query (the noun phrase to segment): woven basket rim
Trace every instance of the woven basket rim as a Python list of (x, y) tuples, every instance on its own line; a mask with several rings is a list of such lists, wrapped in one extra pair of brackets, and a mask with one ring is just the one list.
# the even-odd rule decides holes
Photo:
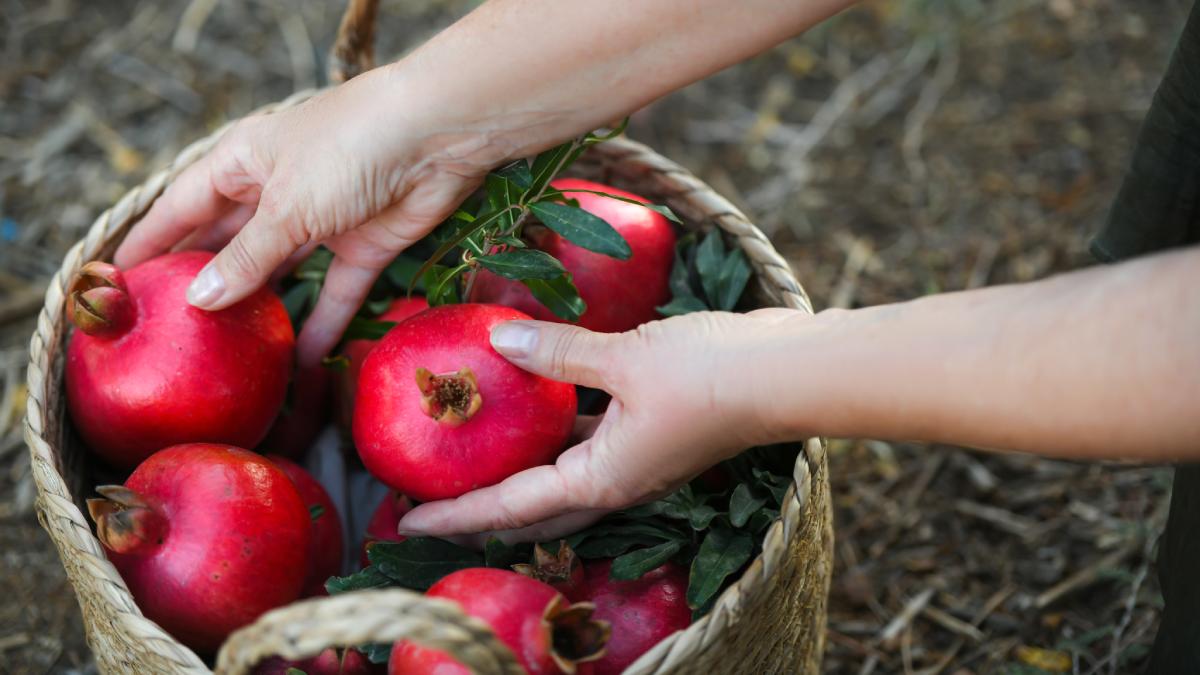
[[(184, 672), (208, 673), (207, 667), (197, 655), (143, 616), (122, 578), (109, 561), (63, 477), (59, 442), (49, 437), (47, 421), (53, 411), (62, 407), (61, 370), (56, 368), (66, 337), (64, 305), (66, 284), (82, 264), (110, 250), (179, 173), (209, 151), (234, 124), (236, 119), (183, 149), (170, 165), (131, 190), (95, 220), (83, 239), (68, 251), (59, 270), (52, 279), (30, 343), (30, 359), (27, 371), (28, 402), (23, 431), (31, 454), (33, 476), (38, 490), (37, 507), (39, 519), (54, 541), (64, 564), (69, 559), (80, 564), (96, 584), (72, 583), (77, 594), (96, 594), (115, 608), (116, 630), (124, 631)], [(710, 647), (726, 626), (737, 619), (740, 607), (768, 587), (768, 583), (787, 555), (787, 544), (801, 527), (815, 475), (825, 462), (823, 440), (815, 438), (803, 442), (780, 518), (770, 526), (763, 540), (763, 550), (738, 580), (721, 594), (710, 613), (684, 630), (665, 639), (635, 663), (626, 673), (662, 673), (676, 667)], [(589, 149), (589, 156), (616, 163), (635, 159), (658, 179), (670, 182), (674, 191), (672, 198), (698, 206), (703, 215), (699, 222), (711, 222), (739, 244), (754, 268), (754, 278), (779, 305), (812, 313), (812, 304), (788, 265), (765, 236), (738, 208), (682, 167), (638, 142), (617, 138)], [(274, 622), (289, 621), (319, 605), (327, 599), (295, 603), (267, 614)], [(323, 90), (309, 89), (254, 111), (251, 115), (271, 113), (302, 103)], [(223, 647), (220, 664), (230, 663), (231, 672), (240, 672), (237, 655), (228, 655)], [(439, 620), (470, 627), (471, 619), (449, 613)], [(491, 664), (507, 661), (501, 653)]]

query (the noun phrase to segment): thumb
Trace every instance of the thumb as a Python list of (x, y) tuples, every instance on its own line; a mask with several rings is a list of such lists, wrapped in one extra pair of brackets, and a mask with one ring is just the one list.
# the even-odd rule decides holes
[(592, 332), (576, 326), (538, 321), (511, 321), (496, 326), (491, 332), (491, 343), (494, 349), (512, 363), (526, 370), (551, 379), (599, 389), (607, 389), (609, 369), (616, 366), (611, 355), (622, 335)]
[(281, 221), (265, 217), (260, 210), (197, 276), (188, 289), (187, 298), (192, 305), (205, 310), (218, 310), (232, 305), (256, 291), (266, 283), (272, 274), (297, 248), (283, 228)]

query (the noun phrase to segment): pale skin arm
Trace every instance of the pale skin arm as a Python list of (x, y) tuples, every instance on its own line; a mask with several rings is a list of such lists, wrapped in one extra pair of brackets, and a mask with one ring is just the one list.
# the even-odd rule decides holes
[(607, 389), (615, 400), (591, 438), (563, 454), (555, 465), (535, 468), (458, 499), (419, 506), (400, 522), (402, 532), (446, 535), (498, 530), (510, 538), (551, 539), (601, 512), (660, 497), (709, 466), (751, 445), (821, 436), (933, 441), (1085, 459), (1200, 460), (1200, 248), (1195, 247), (1113, 266), (1093, 268), (1032, 283), (932, 296), (909, 302), (850, 311), (826, 311), (813, 316), (786, 310), (767, 310), (744, 315), (702, 313), (655, 322), (625, 335), (601, 335), (562, 325), (528, 322), (508, 324), (493, 331), (493, 344), (513, 362), (540, 374)]
[(174, 248), (207, 248), (220, 252), (190, 288), (189, 301), (204, 309), (220, 309), (240, 300), (317, 244), (324, 243), (335, 253), (320, 299), (298, 340), (301, 364), (313, 364), (335, 344), (381, 269), (399, 252), (429, 232), (475, 188), (489, 169), (618, 119), (658, 97), (775, 45), (852, 3), (848, 0), (644, 0), (632, 4), (583, 0), (491, 0), (399, 62), (365, 74), (292, 110), (242, 120), (214, 151), (181, 175), (132, 231), (116, 254), (116, 263), (127, 267)]

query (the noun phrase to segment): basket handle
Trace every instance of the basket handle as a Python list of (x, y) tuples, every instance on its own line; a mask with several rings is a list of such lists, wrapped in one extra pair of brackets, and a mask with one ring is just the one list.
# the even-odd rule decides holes
[(374, 67), (374, 33), (378, 4), (378, 0), (349, 0), (339, 28), (335, 43), (331, 49), (328, 64), (328, 76), (330, 81), (336, 84), (344, 82)]
[(253, 623), (234, 632), (223, 645), (218, 655), (215, 672), (219, 675), (245, 675), (262, 659), (277, 655), (287, 659), (309, 658), (329, 647), (352, 646), (374, 643), (388, 643), (403, 639), (445, 652), (477, 674), (523, 675), (524, 671), (506, 645), (499, 640), (482, 621), (468, 616), (454, 603), (426, 597), (403, 588), (353, 592), (298, 602), (266, 613)]

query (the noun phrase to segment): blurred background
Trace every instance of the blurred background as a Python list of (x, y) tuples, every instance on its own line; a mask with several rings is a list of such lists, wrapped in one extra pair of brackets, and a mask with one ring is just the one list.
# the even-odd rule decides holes
[[(1188, 0), (872, 0), (757, 58), (658, 102), (635, 115), (628, 134), (685, 165), (746, 210), (776, 242), (819, 307), (872, 305), (985, 285), (1026, 281), (1092, 263), (1085, 250), (1119, 185), (1136, 131), (1190, 7)], [(324, 59), (343, 7), (334, 0), (0, 0), (0, 488), (0, 673), (92, 672), (75, 601), (53, 549), (31, 513), (34, 494), (20, 431), (27, 343), (46, 282), (95, 217), (189, 142), (256, 107), (324, 82)], [(1137, 673), (1153, 638), (1161, 601), (1152, 565), (1171, 475), (1165, 468), (1073, 463), (917, 444), (835, 440), (830, 447), (838, 536), (825, 661), (829, 673)], [(380, 59), (401, 54), (478, 4), (459, 0), (384, 0), (378, 36)]]

